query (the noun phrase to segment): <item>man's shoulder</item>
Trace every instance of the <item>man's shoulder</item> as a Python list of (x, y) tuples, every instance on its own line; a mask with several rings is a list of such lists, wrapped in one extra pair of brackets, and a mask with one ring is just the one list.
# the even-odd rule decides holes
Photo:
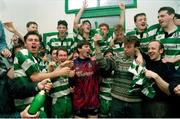
[(126, 33), (127, 36), (132, 35), (136, 35), (136, 30), (134, 29)]

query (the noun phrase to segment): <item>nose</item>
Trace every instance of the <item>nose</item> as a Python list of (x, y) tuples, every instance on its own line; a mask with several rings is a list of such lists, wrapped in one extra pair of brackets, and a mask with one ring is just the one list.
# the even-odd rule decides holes
[(152, 51), (152, 49), (148, 49), (148, 53), (151, 53)]
[(124, 47), (124, 51), (127, 52), (128, 52), (128, 48)]

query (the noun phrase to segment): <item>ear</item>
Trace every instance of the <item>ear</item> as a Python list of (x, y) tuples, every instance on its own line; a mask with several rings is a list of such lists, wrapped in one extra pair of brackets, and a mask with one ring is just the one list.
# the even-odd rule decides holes
[(76, 49), (78, 50), (79, 53), (81, 49), (81, 48)]
[(162, 49), (159, 50), (160, 54), (163, 54), (164, 50), (165, 49), (160, 48)]

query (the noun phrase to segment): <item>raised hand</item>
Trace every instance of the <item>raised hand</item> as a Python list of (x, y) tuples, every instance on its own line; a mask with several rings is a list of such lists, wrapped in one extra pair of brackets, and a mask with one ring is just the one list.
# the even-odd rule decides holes
[(10, 50), (6, 48), (1, 51), (2, 56), (6, 58), (11, 57), (12, 53), (9, 51)]
[(7, 22), (3, 23), (5, 28), (9, 31), (13, 33), (17, 32), (16, 31), (15, 26), (14, 28), (13, 22)]
[(84, 0), (83, 2), (82, 9), (83, 9), (87, 8), (88, 4), (87, 5), (87, 0)]
[(124, 11), (125, 9), (125, 4), (123, 3), (119, 3), (119, 8)]

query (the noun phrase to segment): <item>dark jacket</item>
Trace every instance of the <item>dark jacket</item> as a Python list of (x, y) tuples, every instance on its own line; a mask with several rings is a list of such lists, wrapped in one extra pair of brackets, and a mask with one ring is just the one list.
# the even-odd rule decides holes
[(10, 118), (20, 117), (20, 112), (16, 112), (14, 102), (14, 98), (23, 98), (35, 95), (38, 92), (35, 89), (37, 85), (36, 83), (27, 83), (25, 84), (21, 82), (16, 80), (12, 80), (8, 79), (7, 74), (7, 69), (5, 65), (2, 61), (2, 59), (0, 56), (0, 118)]

